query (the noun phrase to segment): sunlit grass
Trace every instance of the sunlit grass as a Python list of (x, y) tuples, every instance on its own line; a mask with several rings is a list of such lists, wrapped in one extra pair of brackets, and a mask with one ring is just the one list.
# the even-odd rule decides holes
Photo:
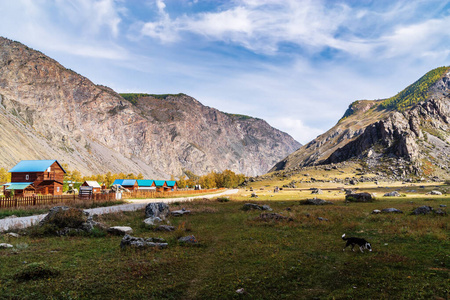
[[(1, 250), (0, 295), (5, 298), (34, 299), (38, 298), (89, 299), (104, 298), (111, 299), (219, 299), (238, 298), (269, 299), (354, 298), (375, 299), (448, 298), (450, 262), (449, 216), (414, 216), (409, 214), (413, 208), (423, 205), (430, 205), (436, 208), (441, 204), (448, 204), (448, 198), (437, 198), (431, 202), (419, 197), (412, 201), (406, 198), (383, 198), (371, 203), (345, 203), (341, 198), (333, 200), (334, 205), (320, 206), (301, 205), (287, 193), (281, 192), (276, 200), (251, 199), (254, 203), (270, 205), (275, 213), (291, 218), (291, 220), (267, 221), (258, 218), (262, 211), (244, 211), (242, 201), (221, 202), (207, 199), (172, 204), (172, 209), (184, 208), (191, 211), (190, 215), (170, 219), (171, 224), (176, 228), (176, 232), (155, 232), (143, 225), (144, 211), (128, 212), (99, 216), (98, 220), (110, 225), (132, 226), (136, 237), (163, 237), (170, 245), (164, 250), (152, 249), (141, 251), (132, 249), (120, 250), (120, 236), (93, 237), (22, 237), (16, 240), (2, 236), (0, 241), (29, 246)], [(60, 271), (58, 276), (45, 279), (30, 280), (24, 285), (14, 279), (14, 274), (31, 262), (41, 262)], [(344, 244), (340, 236), (344, 233), (350, 236), (364, 237), (372, 243), (374, 251), (369, 253), (342, 251)], [(199, 240), (199, 244), (191, 246), (177, 243), (177, 237), (192, 234)], [(372, 210), (395, 206), (404, 214), (371, 214)], [(245, 295), (235, 293), (238, 288), (244, 288)], [(319, 221), (318, 217), (325, 218), (329, 221)]]

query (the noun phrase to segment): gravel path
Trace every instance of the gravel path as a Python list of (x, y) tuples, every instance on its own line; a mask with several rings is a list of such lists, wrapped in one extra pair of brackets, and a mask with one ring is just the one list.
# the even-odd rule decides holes
[[(107, 207), (103, 207), (88, 209), (84, 209), (91, 214), (98, 214), (96, 215), (112, 213), (122, 211), (133, 211), (138, 210), (145, 207), (148, 203), (155, 202), (162, 202), (166, 203), (177, 202), (190, 201), (199, 198), (211, 198), (229, 195), (238, 193), (238, 189), (232, 189), (216, 194), (194, 196), (192, 197), (176, 198), (148, 199), (128, 200), (131, 204), (126, 204)], [(37, 223), (47, 215), (45, 214), (31, 216), (14, 218), (0, 219), (0, 232), (7, 231), (12, 228), (25, 228)]]

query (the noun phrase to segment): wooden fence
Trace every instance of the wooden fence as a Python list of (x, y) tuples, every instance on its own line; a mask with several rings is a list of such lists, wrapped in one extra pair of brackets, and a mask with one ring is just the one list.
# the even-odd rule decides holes
[[(9, 208), (33, 206), (46, 206), (59, 204), (63, 204), (67, 205), (77, 203), (90, 201), (91, 202), (99, 202), (114, 201), (116, 197), (115, 193), (108, 193), (104, 194), (100, 193), (96, 193), (88, 196), (76, 195), (56, 195), (13, 197), (6, 197), (0, 198), (0, 209), (5, 208)], [(195, 195), (206, 193), (211, 193), (219, 191), (224, 189), (208, 189), (206, 190), (183, 190), (166, 192), (146, 191), (122, 192), (122, 199), (145, 198), (164, 198)]]
[(0, 198), (0, 209), (3, 208), (28, 207), (29, 206), (47, 206), (59, 204), (72, 204), (81, 202), (86, 201), (96, 202), (115, 201), (115, 196), (114, 192), (109, 194), (94, 194), (89, 197), (80, 197), (77, 195), (52, 195), (36, 196), (14, 197), (6, 197)]

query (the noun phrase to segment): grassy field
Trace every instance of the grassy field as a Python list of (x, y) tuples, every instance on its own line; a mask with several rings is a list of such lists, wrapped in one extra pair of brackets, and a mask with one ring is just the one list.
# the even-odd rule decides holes
[[(267, 195), (251, 202), (271, 205), (273, 211), (292, 219), (277, 221), (273, 220), (265, 221), (260, 218), (261, 211), (243, 211), (243, 200), (250, 201), (249, 192), (245, 192), (228, 202), (212, 200), (200, 200), (187, 203), (172, 204), (171, 209), (187, 208), (193, 213), (169, 220), (178, 229), (174, 232), (156, 232), (142, 225), (144, 211), (99, 216), (100, 221), (110, 225), (125, 225), (134, 228), (133, 237), (164, 237), (169, 243), (168, 249), (122, 250), (119, 246), (121, 237), (97, 233), (90, 236), (58, 237), (36, 235), (36, 230), (28, 230), (28, 235), (15, 239), (2, 235), (0, 241), (13, 244), (16, 248), (0, 250), (0, 299), (7, 299), (334, 299), (362, 298), (367, 299), (448, 299), (450, 295), (450, 265), (449, 216), (426, 215), (416, 216), (410, 215), (411, 210), (424, 204), (438, 209), (440, 204), (450, 204), (447, 196), (424, 196), (419, 193), (414, 197), (380, 198), (372, 203), (344, 203), (341, 196), (334, 198), (334, 205), (320, 206), (299, 205), (300, 191), (283, 191), (272, 198), (266, 190)], [(341, 238), (342, 233), (365, 238), (372, 243), (373, 252), (341, 251), (345, 243)], [(29, 267), (30, 263), (38, 263), (57, 271), (53, 276), (29, 280), (19, 279), (18, 275)], [(178, 237), (193, 234), (200, 242), (196, 245), (182, 245), (177, 242)], [(371, 214), (372, 210), (393, 207), (403, 210), (404, 214)], [(236, 293), (237, 289), (245, 289), (243, 294)], [(318, 221), (318, 217), (325, 218), (329, 221)]]

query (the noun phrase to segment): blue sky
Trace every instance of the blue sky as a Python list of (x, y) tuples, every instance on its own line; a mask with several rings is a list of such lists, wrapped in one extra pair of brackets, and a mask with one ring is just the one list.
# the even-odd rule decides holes
[(450, 1), (438, 0), (407, 1), (361, 0), (162, 0), (0, 0), (0, 35), (23, 43), (52, 57), (65, 66), (91, 79), (94, 83), (108, 86), (119, 92), (174, 93), (186, 93), (204, 104), (226, 112), (244, 114), (264, 119), (273, 126), (290, 134), (301, 143), (306, 143), (333, 126), (344, 113), (350, 102), (361, 99), (379, 99), (392, 96), (433, 68), (450, 64)]

